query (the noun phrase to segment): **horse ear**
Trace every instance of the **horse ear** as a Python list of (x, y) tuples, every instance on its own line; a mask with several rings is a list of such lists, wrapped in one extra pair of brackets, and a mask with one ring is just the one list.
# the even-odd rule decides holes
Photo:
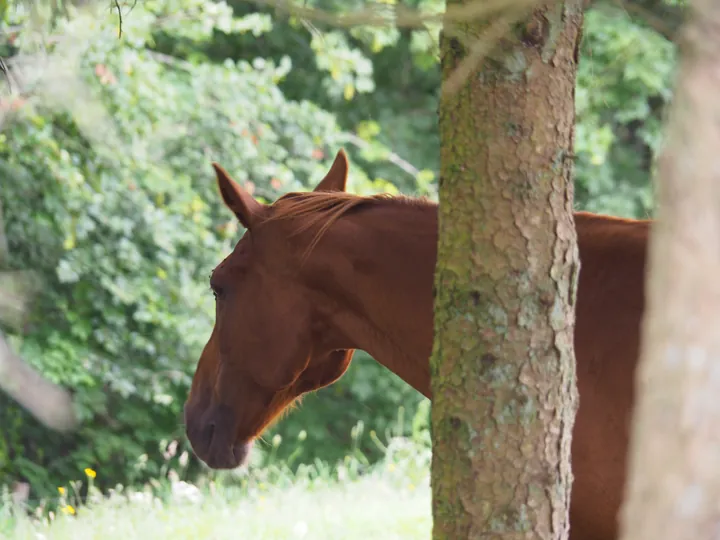
[(233, 212), (244, 227), (249, 230), (251, 229), (262, 209), (262, 205), (251, 196), (245, 189), (238, 185), (220, 165), (216, 163), (212, 163), (217, 179), (219, 190), (225, 205)]
[(329, 171), (313, 191), (317, 192), (321, 191), (332, 192), (345, 192), (349, 166), (346, 152), (341, 148), (337, 154), (335, 159)]

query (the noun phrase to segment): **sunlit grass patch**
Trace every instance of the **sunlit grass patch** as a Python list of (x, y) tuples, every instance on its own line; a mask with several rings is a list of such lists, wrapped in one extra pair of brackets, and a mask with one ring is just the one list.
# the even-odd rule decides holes
[[(431, 517), (429, 475), (429, 450), (399, 437), (389, 443), (385, 461), (359, 475), (357, 460), (350, 457), (336, 467), (328, 467), (320, 463), (301, 468), (293, 474), (283, 466), (270, 466), (247, 473), (219, 476), (201, 488), (182, 481), (171, 471), (166, 482), (147, 487), (144, 491), (117, 490), (104, 497), (95, 491), (86, 504), (77, 504), (64, 489), (58, 494), (64, 504), (47, 520), (32, 519), (11, 509), (9, 503), (0, 508), (0, 528), (3, 538), (76, 540), (91, 539), (222, 539), (249, 538), (261, 540), (283, 539), (350, 540), (371, 538), (381, 540), (408, 539), (430, 539)], [(84, 471), (91, 486), (94, 475)]]
[(23, 519), (16, 526), (12, 538), (34, 540), (41, 538), (64, 540), (149, 538), (156, 539), (195, 539), (254, 538), (266, 540), (283, 539), (345, 539), (350, 540), (371, 538), (384, 539), (429, 539), (431, 527), (429, 484), (411, 490), (397, 487), (379, 477), (370, 477), (344, 485), (340, 484), (309, 491), (299, 485), (283, 490), (271, 490), (264, 494), (248, 498), (226, 498), (219, 492), (199, 503), (174, 501), (168, 505), (151, 496), (111, 497), (98, 504), (77, 509), (76, 516), (63, 515), (57, 517), (48, 525)]

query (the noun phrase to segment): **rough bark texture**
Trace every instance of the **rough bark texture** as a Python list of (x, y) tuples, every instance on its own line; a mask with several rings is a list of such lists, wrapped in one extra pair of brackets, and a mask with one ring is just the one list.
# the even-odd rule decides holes
[(720, 538), (720, 155), (720, 4), (715, 0), (692, 0), (689, 23), (682, 34), (680, 64), (674, 101), (668, 119), (665, 149), (660, 157), (657, 180), (658, 212), (649, 243), (646, 311), (644, 320), (641, 355), (636, 382), (638, 395), (632, 431), (626, 499), (621, 514), (621, 538), (637, 540), (705, 540)]
[[(441, 164), (438, 255), (435, 280), (435, 342), (431, 360), (433, 452), (432, 473), (434, 540), (567, 538), (571, 479), (570, 457), (571, 435), (578, 403), (573, 345), (574, 311), (579, 263), (572, 212), (573, 196), (571, 173), (574, 126), (574, 88), (582, 13), (579, 2), (538, 7), (529, 19), (515, 28), (516, 36), (507, 36), (455, 94), (440, 97)], [(444, 31), (441, 45), (443, 80), (447, 79), (486, 25), (474, 23)]]

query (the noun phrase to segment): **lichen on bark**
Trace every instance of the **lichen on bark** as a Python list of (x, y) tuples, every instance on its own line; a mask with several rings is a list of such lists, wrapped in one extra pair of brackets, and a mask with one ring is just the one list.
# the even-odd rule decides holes
[[(573, 149), (575, 53), (582, 17), (580, 3), (538, 7), (524, 25), (518, 25), (454, 94), (442, 94), (440, 105), (441, 171), (438, 257), (435, 280), (435, 339), (431, 361), (433, 450), (432, 473), (434, 540), (458, 540), (468, 538), (567, 538), (571, 480), (570, 441), (577, 405), (573, 343), (575, 293), (579, 265), (572, 211), (571, 156)], [(459, 61), (457, 42), (466, 44), (483, 34), (484, 22), (455, 26), (441, 38), (443, 80), (447, 80)]]

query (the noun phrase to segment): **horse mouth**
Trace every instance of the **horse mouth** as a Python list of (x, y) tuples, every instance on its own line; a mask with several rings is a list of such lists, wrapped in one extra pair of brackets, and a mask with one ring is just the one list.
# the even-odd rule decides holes
[(185, 407), (186, 433), (191, 446), (196, 456), (211, 469), (234, 469), (247, 464), (254, 438), (242, 436), (235, 431), (234, 418), (229, 408), (223, 406), (211, 409), (210, 413), (201, 410), (201, 421), (198, 421), (197, 408)]
[(202, 460), (209, 468), (217, 470), (226, 470), (235, 469), (246, 465), (249, 459), (251, 449), (253, 444), (252, 441), (242, 441), (225, 448), (225, 451), (211, 452), (204, 456), (199, 456)]

